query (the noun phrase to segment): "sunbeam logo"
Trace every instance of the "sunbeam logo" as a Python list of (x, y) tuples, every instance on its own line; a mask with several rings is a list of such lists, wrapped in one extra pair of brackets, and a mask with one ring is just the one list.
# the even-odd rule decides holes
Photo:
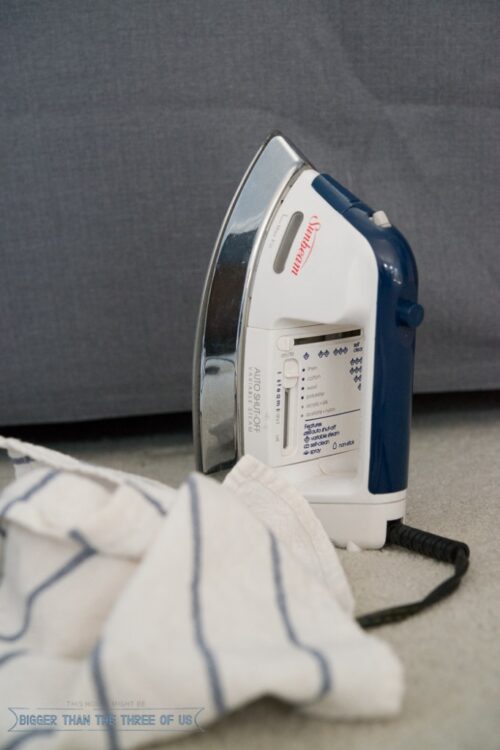
[(298, 276), (303, 267), (305, 266), (311, 255), (315, 244), (317, 232), (320, 230), (321, 226), (317, 215), (312, 215), (309, 220), (298, 250), (295, 256), (291, 270), (292, 275)]

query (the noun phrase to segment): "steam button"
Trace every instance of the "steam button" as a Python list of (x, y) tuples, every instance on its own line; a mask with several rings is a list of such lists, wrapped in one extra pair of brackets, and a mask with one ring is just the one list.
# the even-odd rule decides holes
[(277, 344), (279, 351), (290, 351), (293, 347), (294, 341), (292, 337), (288, 336), (281, 336), (278, 340)]
[(381, 228), (388, 228), (392, 226), (386, 214), (383, 210), (378, 210), (373, 213), (371, 217), (375, 225)]

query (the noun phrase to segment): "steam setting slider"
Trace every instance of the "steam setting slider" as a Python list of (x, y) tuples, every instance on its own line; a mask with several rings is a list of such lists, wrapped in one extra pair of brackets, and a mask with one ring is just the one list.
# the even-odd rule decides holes
[(283, 366), (284, 384), (284, 388), (292, 388), (296, 386), (298, 381), (299, 373), (299, 364), (298, 360), (294, 359), (286, 359)]

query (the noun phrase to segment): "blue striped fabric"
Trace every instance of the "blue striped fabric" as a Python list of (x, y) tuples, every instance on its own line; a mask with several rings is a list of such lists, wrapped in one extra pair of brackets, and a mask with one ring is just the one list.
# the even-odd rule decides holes
[[(107, 690), (104, 679), (101, 660), (102, 642), (98, 641), (92, 652), (90, 659), (90, 664), (94, 683), (100, 707), (103, 714), (109, 716), (112, 712)], [(104, 725), (107, 733), (108, 743), (109, 750), (119, 750), (118, 734), (115, 725), (111, 722)]]
[(26, 653), (26, 649), (20, 649), (13, 651), (9, 652), (0, 656), (0, 667), (4, 666), (8, 662)]
[(56, 583), (79, 567), (85, 561), (95, 554), (95, 550), (92, 547), (86, 546), (81, 550), (66, 563), (30, 592), (26, 600), (24, 615), (23, 620), (18, 630), (11, 634), (0, 634), (0, 641), (14, 642), (23, 636), (26, 632), (30, 625), (32, 609), (38, 597), (45, 591), (51, 587)]
[(82, 546), (92, 550), (95, 554), (97, 551), (96, 547), (92, 544), (90, 544), (84, 535), (80, 530), (76, 529), (69, 530), (68, 536), (75, 541), (82, 545)]
[(148, 502), (157, 510), (160, 515), (164, 516), (168, 515), (167, 511), (159, 500), (154, 497), (148, 492), (147, 492), (141, 487), (130, 481), (125, 482), (145, 498), (144, 499)]
[(221, 715), (226, 709), (221, 682), (214, 654), (207, 642), (204, 631), (200, 591), (202, 576), (202, 545), (201, 522), (199, 500), (196, 484), (194, 477), (190, 476), (188, 480), (188, 485), (190, 492), (190, 502), (192, 526), (193, 554), (193, 568), (191, 588), (192, 615), (195, 640), (205, 662), (212, 697), (217, 714)]
[(13, 499), (6, 504), (0, 513), (0, 519), (6, 517), (7, 514), (11, 507), (20, 502), (25, 502), (29, 500), (34, 496), (60, 473), (58, 470), (50, 469), (43, 477), (37, 481), (27, 490), (21, 495)]
[(318, 700), (331, 690), (332, 683), (328, 661), (322, 652), (318, 649), (303, 643), (299, 638), (292, 623), (288, 609), (286, 593), (282, 572), (281, 557), (278, 542), (274, 534), (269, 530), (271, 546), (272, 573), (275, 589), (276, 600), (277, 606), (281, 616), (287, 637), (294, 646), (308, 654), (315, 660), (318, 666), (319, 675), (319, 687), (311, 698), (311, 701)]
[(14, 457), (9, 456), (11, 463), (15, 465), (20, 465), (32, 463), (35, 462), (33, 461), (35, 460), (28, 456)]

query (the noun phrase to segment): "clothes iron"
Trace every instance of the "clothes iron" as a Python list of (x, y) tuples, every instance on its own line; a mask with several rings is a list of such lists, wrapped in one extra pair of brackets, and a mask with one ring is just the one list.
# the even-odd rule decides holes
[(416, 264), (410, 246), (382, 211), (374, 211), (327, 174), (320, 174), (284, 136), (276, 132), (267, 139), (249, 167), (228, 209), (212, 256), (201, 303), (194, 359), (193, 419), (197, 467), (206, 474), (230, 467), (242, 454), (249, 453), (268, 464), (298, 488), (309, 501), (333, 541), (340, 547), (352, 542), (363, 548), (381, 548), (386, 541), (388, 523), (404, 519), (407, 484), (415, 339), (415, 329), (422, 322), (423, 310), (417, 301), (418, 281)]

